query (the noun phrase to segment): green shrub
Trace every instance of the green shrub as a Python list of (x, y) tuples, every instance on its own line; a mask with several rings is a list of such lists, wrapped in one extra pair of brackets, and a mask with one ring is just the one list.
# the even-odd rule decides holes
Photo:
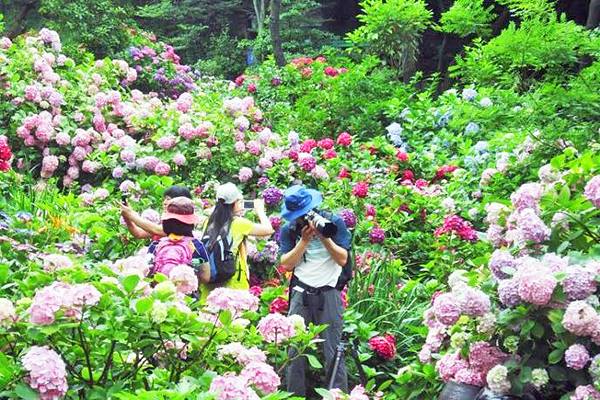
[(485, 43), (479, 39), (475, 41), (473, 46), (467, 47), (465, 55), (457, 58), (456, 65), (451, 68), (454, 77), (478, 85), (498, 86), (507, 88), (514, 87), (524, 92), (538, 81), (551, 81), (564, 82), (570, 77), (565, 71), (576, 71), (582, 56), (593, 54), (593, 49), (596, 45), (585, 28), (563, 17), (546, 20), (538, 18), (522, 20), (519, 27), (513, 22), (498, 36)]
[(364, 12), (356, 18), (364, 24), (347, 35), (347, 39), (354, 44), (353, 50), (375, 55), (384, 58), (392, 68), (405, 71), (414, 61), (417, 55), (418, 45), (421, 35), (431, 23), (432, 12), (427, 9), (425, 1), (419, 0), (364, 0), (360, 4)]

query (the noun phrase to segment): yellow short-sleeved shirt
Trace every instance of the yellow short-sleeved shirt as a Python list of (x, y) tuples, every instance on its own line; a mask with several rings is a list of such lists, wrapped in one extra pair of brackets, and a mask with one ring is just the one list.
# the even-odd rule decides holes
[(249, 271), (247, 261), (247, 252), (244, 239), (248, 236), (252, 229), (253, 223), (246, 218), (238, 217), (232, 221), (230, 229), (233, 241), (232, 249), (237, 257), (237, 266), (241, 273), (241, 274), (236, 273), (231, 279), (224, 284), (214, 285), (216, 284), (204, 284), (200, 283), (199, 287), (201, 303), (205, 303), (207, 297), (210, 291), (217, 287), (226, 287), (234, 289), (249, 289)]

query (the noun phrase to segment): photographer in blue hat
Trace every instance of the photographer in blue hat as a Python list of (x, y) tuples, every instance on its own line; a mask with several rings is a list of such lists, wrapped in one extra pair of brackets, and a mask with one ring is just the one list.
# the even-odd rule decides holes
[[(280, 244), (281, 263), (287, 271), (293, 271), (290, 287), (290, 296), (289, 315), (301, 315), (307, 323), (329, 325), (319, 336), (324, 339), (323, 348), (326, 370), (330, 370), (342, 335), (344, 310), (341, 292), (351, 276), (346, 267), (351, 264), (351, 236), (343, 220), (329, 211), (318, 209), (324, 199), (319, 191), (296, 185), (287, 189), (284, 193), (282, 216), (287, 222), (281, 229)], [(299, 357), (292, 362), (287, 372), (287, 390), (301, 397), (306, 397), (305, 374), (308, 360), (304, 357)], [(333, 380), (333, 387), (347, 392), (347, 373), (342, 359)], [(291, 348), (290, 357), (295, 356), (295, 349)]]

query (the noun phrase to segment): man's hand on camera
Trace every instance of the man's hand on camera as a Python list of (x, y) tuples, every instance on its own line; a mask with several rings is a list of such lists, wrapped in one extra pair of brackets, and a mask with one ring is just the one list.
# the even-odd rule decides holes
[(302, 239), (306, 242), (310, 242), (315, 234), (317, 234), (317, 230), (311, 222), (308, 222), (302, 229)]

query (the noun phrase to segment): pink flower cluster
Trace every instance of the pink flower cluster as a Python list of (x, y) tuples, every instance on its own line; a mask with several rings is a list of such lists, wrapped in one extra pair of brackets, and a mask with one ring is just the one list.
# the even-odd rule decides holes
[(456, 382), (477, 386), (484, 386), (487, 374), (493, 367), (500, 364), (508, 359), (508, 355), (504, 353), (499, 349), (486, 342), (475, 342), (470, 347), (469, 356), (468, 360), (462, 358), (459, 351), (446, 353), (436, 364), (436, 369), (442, 379), (447, 382), (451, 379), (458, 381)]
[(376, 352), (378, 356), (379, 356), (386, 361), (388, 361), (394, 358), (396, 354), (395, 339), (393, 336), (388, 334), (384, 336), (374, 336), (369, 340), (369, 344), (370, 348)]
[(209, 388), (209, 393), (216, 395), (216, 398), (220, 400), (260, 400), (260, 398), (250, 386), (249, 382), (245, 377), (239, 376), (232, 372), (230, 372), (220, 376), (216, 376), (212, 381)]
[(65, 282), (57, 282), (38, 291), (35, 296), (29, 309), (30, 319), (31, 323), (37, 325), (48, 325), (54, 323), (56, 314), (60, 309), (64, 310), (66, 316), (75, 317), (80, 316), (83, 306), (93, 306), (99, 302), (101, 294), (95, 287), (90, 284), (80, 284), (70, 285)]
[(600, 175), (594, 177), (589, 181), (587, 183), (584, 191), (584, 195), (595, 207), (600, 208)]
[(69, 257), (57, 254), (51, 254), (44, 257), (44, 271), (49, 272), (53, 272), (53, 271), (72, 267), (73, 263)]
[(280, 343), (294, 336), (295, 336), (295, 331), (293, 319), (290, 318), (278, 313), (271, 313), (264, 317), (260, 320), (257, 327), (264, 340), (270, 343)]
[(0, 172), (5, 172), (11, 169), (9, 162), (12, 157), (12, 153), (8, 145), (7, 140), (0, 139)]
[(591, 385), (587, 385), (585, 386), (578, 386), (576, 389), (574, 395), (570, 396), (570, 400), (600, 400), (600, 393)]
[(219, 346), (218, 351), (219, 357), (221, 358), (225, 355), (229, 355), (236, 359), (237, 362), (243, 366), (245, 366), (253, 362), (266, 362), (266, 355), (263, 351), (256, 347), (248, 348), (244, 347), (241, 343), (237, 342), (233, 342), (228, 344)]
[(216, 312), (226, 310), (228, 310), (235, 314), (241, 311), (256, 311), (258, 308), (259, 299), (246, 290), (238, 290), (220, 287), (222, 288), (217, 288), (211, 291), (207, 298), (206, 303), (210, 310)]
[(469, 222), (464, 220), (460, 217), (455, 215), (448, 215), (444, 220), (443, 225), (435, 230), (434, 236), (438, 237), (449, 232), (453, 232), (457, 233), (459, 237), (463, 240), (470, 241), (477, 241), (477, 235), (475, 230), (474, 230)]
[(590, 359), (590, 356), (585, 346), (578, 344), (572, 344), (565, 352), (565, 360), (567, 367), (571, 368), (575, 370), (580, 370), (584, 368)]
[(568, 306), (564, 314), (562, 324), (568, 331), (578, 336), (591, 336), (593, 341), (597, 344), (600, 344), (600, 317), (594, 308), (584, 301), (573, 301)]
[[(444, 325), (449, 326), (457, 322), (461, 315), (466, 315), (476, 317), (481, 317), (491, 309), (491, 303), (489, 298), (485, 293), (478, 289), (463, 284), (456, 286), (456, 290), (450, 293), (443, 293), (436, 296), (433, 302), (432, 312), (438, 322)], [(437, 325), (432, 324), (433, 328)]]
[(184, 294), (190, 295), (198, 289), (198, 279), (194, 271), (190, 266), (186, 265), (179, 265), (172, 269), (169, 275), (169, 279), (175, 284), (178, 291)]
[(28, 377), (25, 379), (29, 386), (38, 391), (40, 400), (54, 400), (59, 399), (65, 395), (68, 389), (68, 385), (66, 377), (66, 369), (65, 364), (60, 355), (47, 347), (32, 346), (23, 357), (22, 362), (24, 367), (29, 373)]
[(281, 383), (280, 378), (274, 370), (272, 366), (263, 362), (255, 361), (246, 365), (240, 374), (241, 377), (246, 379), (249, 384), (253, 385), (257, 388), (264, 394), (269, 394), (276, 391)]
[(511, 201), (516, 210), (519, 210), (527, 208), (531, 208), (537, 210), (539, 206), (539, 202), (543, 194), (543, 188), (541, 184), (537, 183), (528, 183), (523, 185), (515, 192), (511, 196)]
[(369, 233), (369, 237), (370, 241), (372, 244), (381, 243), (385, 240), (386, 236), (386, 232), (382, 229), (379, 227), (374, 227)]

